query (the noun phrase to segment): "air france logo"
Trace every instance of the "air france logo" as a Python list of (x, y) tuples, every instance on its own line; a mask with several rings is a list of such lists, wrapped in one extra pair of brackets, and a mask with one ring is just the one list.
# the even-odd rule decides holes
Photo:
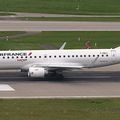
[(31, 56), (32, 54), (32, 52), (30, 52), (29, 51), (28, 56)]

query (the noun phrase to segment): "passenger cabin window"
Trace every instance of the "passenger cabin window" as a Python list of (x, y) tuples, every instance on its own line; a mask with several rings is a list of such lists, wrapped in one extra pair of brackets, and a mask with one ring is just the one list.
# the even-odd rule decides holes
[(108, 57), (108, 55), (105, 56)]

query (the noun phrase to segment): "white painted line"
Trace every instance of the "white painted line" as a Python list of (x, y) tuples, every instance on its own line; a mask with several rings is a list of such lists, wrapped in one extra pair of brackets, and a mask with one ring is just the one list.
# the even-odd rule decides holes
[(15, 91), (13, 88), (6, 84), (0, 84), (0, 92), (3, 91)]

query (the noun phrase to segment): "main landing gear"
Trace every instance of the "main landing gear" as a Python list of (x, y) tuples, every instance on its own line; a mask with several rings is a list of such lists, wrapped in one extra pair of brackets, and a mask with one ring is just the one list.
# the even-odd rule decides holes
[(47, 77), (53, 78), (57, 80), (58, 79), (63, 79), (64, 77), (62, 73), (62, 72), (57, 73), (59, 72), (52, 72), (50, 73), (49, 73)]

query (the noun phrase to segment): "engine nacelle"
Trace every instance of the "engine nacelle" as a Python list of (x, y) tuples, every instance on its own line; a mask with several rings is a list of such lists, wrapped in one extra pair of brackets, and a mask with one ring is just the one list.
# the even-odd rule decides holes
[(30, 67), (28, 72), (28, 76), (31, 77), (37, 77), (44, 78), (45, 76), (48, 72), (45, 68), (34, 67)]

